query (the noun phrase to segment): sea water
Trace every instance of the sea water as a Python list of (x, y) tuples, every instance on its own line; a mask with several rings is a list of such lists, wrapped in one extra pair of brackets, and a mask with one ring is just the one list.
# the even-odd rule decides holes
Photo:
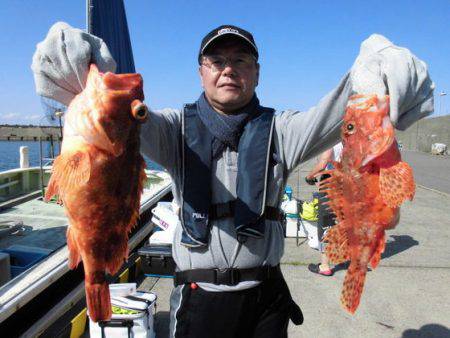
[[(27, 146), (29, 150), (29, 161), (30, 167), (39, 166), (40, 162), (40, 157), (39, 142), (27, 141), (0, 141), (0, 172), (11, 169), (19, 168), (20, 164), (19, 163), (20, 157), (19, 150), (21, 146)], [(43, 162), (45, 164), (47, 159), (52, 157), (52, 152), (55, 157), (59, 154), (60, 145), (58, 141), (53, 141), (53, 152), (50, 141), (42, 142), (42, 155), (44, 159)], [(146, 159), (148, 169), (161, 169), (161, 167), (154, 163)]]

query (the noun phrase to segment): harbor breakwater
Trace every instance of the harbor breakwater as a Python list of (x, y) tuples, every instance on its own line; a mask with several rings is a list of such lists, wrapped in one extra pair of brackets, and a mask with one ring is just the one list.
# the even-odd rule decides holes
[(53, 140), (58, 141), (61, 137), (61, 133), (60, 128), (55, 126), (51, 126), (13, 125), (0, 125), (0, 141), (38, 141), (40, 137), (43, 140), (48, 141)]

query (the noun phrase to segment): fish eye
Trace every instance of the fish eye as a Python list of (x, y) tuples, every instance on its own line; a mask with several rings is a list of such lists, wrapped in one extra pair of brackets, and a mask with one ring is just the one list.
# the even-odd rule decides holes
[(355, 131), (355, 127), (353, 123), (348, 123), (346, 126), (346, 132), (350, 134), (353, 134)]
[(147, 118), (148, 114), (148, 109), (146, 105), (145, 104), (141, 102), (136, 102), (138, 103), (133, 102), (132, 105), (132, 116), (137, 120), (140, 122), (144, 122)]

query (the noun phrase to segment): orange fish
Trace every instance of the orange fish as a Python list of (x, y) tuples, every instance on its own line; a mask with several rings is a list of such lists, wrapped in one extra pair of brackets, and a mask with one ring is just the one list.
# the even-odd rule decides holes
[(126, 74), (100, 73), (95, 65), (91, 65), (85, 89), (73, 99), (65, 116), (64, 136), (60, 155), (55, 160), (51, 176), (45, 197), (47, 201), (56, 194), (63, 203), (70, 225), (67, 230), (67, 242), (69, 250), (69, 268), (74, 269), (82, 259), (84, 265), (86, 298), (90, 317), (95, 321), (106, 320), (111, 317), (111, 305), (106, 273), (116, 274), (128, 256), (128, 233), (135, 224), (139, 215), (140, 199), (145, 178), (145, 163), (139, 151), (139, 124), (147, 119), (148, 110), (142, 102), (144, 98), (142, 77), (138, 74)]
[(325, 250), (328, 257), (334, 264), (350, 260), (350, 264), (344, 281), (341, 299), (342, 304), (348, 312), (354, 313), (359, 305), (369, 262), (373, 269), (378, 265), (385, 247), (385, 230), (396, 224), (400, 205), (407, 199), (412, 200), (415, 192), (415, 186), (412, 169), (408, 164), (402, 161), (394, 133), (394, 128), (389, 118), (389, 97), (355, 95), (350, 98), (345, 113), (341, 134), (343, 145), (341, 161), (333, 163), (335, 169), (324, 172), (331, 177), (321, 182), (321, 189), (326, 193), (329, 200), (328, 204), (336, 216), (336, 225), (329, 230), (324, 239), (328, 243)]

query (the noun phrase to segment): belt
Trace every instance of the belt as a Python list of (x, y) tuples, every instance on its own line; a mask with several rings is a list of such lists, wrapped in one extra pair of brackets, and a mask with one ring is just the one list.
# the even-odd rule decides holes
[[(229, 202), (214, 204), (210, 206), (209, 213), (209, 220), (213, 220), (225, 218), (232, 217), (234, 216), (235, 206), (235, 201), (229, 201)], [(275, 207), (267, 206), (266, 205), (264, 213), (262, 217), (269, 220), (282, 221), (284, 218), (284, 213), (279, 209)]]
[(196, 269), (180, 271), (175, 272), (174, 282), (175, 286), (195, 282), (200, 282), (233, 286), (245, 281), (264, 281), (270, 279), (282, 278), (282, 274), (279, 265), (275, 266), (265, 266), (243, 269)]

